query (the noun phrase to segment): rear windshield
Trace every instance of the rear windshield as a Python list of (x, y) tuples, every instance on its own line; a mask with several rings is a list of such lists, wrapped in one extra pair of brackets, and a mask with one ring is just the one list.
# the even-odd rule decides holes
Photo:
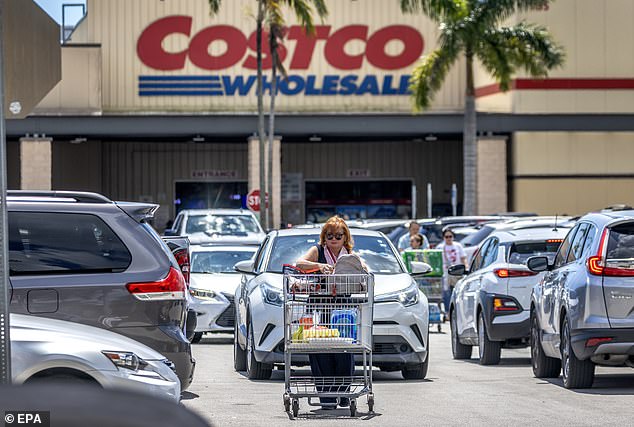
[(610, 229), (606, 259), (634, 259), (634, 223), (626, 223), (615, 226)]
[(197, 252), (192, 253), (191, 266), (191, 273), (237, 273), (234, 269), (234, 265), (239, 262), (252, 258), (255, 250), (253, 252), (245, 251), (219, 251)]
[(131, 263), (131, 254), (123, 243), (108, 225), (99, 217), (89, 214), (22, 212), (8, 212), (9, 240), (9, 258), (10, 274), (15, 275), (21, 274), (82, 273), (115, 272), (124, 271)]
[(188, 217), (185, 231), (187, 235), (200, 232), (212, 235), (246, 235), (246, 233), (258, 233), (262, 231), (257, 222), (252, 216), (248, 215), (192, 215)]
[(532, 242), (522, 243), (516, 243), (512, 245), (509, 253), (508, 262), (512, 264), (525, 264), (530, 257), (537, 256), (547, 256), (549, 263), (553, 263), (556, 253), (561, 243), (560, 239), (555, 241)]
[[(379, 273), (392, 274), (403, 273), (404, 271), (395, 254), (386, 240), (382, 237), (364, 236), (353, 236), (355, 244), (353, 252), (358, 254), (366, 264), (370, 272)], [(272, 250), (267, 270), (269, 272), (281, 273), (284, 264), (294, 264), (299, 257), (305, 254), (313, 246), (319, 243), (319, 236), (285, 236), (276, 238)]]

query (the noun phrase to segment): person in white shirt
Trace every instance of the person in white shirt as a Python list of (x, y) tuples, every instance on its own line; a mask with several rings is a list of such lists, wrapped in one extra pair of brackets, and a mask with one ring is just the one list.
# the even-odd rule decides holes
[(443, 231), (443, 242), (436, 246), (436, 249), (443, 250), (443, 302), (445, 313), (448, 313), (448, 310), (452, 294), (455, 284), (459, 279), (457, 276), (451, 276), (447, 273), (450, 266), (460, 264), (466, 265), (467, 262), (464, 247), (458, 242), (454, 242), (455, 235), (451, 229), (445, 228)]
[(420, 225), (415, 221), (411, 221), (409, 225), (409, 233), (404, 234), (397, 242), (397, 248), (401, 253), (410, 247), (411, 238), (416, 235), (422, 236), (423, 240), (422, 245), (417, 249), (427, 249), (430, 247), (427, 237), (419, 233), (420, 231)]

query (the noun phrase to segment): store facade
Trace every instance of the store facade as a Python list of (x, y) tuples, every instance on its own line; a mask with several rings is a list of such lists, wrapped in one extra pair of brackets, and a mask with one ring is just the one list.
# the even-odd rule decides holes
[[(252, 138), (257, 129), (255, 85), (255, 42), (252, 0), (225, 2), (218, 16), (210, 17), (206, 0), (101, 0), (87, 2), (88, 14), (62, 50), (62, 80), (29, 119), (9, 122), (9, 157), (31, 141), (49, 141), (52, 153), (51, 188), (99, 191), (114, 199), (150, 201), (161, 203), (156, 226), (161, 227), (181, 209), (195, 207), (246, 207), (246, 193), (258, 187), (258, 149)], [(427, 185), (432, 184), (432, 214), (451, 213), (451, 184), (458, 184), (458, 200), (462, 200), (462, 113), (464, 85), (463, 63), (456, 65), (427, 113), (414, 116), (407, 91), (409, 76), (418, 58), (436, 48), (436, 26), (422, 15), (401, 15), (397, 5), (380, 0), (329, 1), (330, 16), (316, 27), (315, 38), (307, 37), (290, 17), (287, 41), (281, 53), (289, 78), (280, 79), (273, 163), (273, 201), (276, 225), (320, 220), (335, 212), (352, 218), (428, 216)], [(599, 176), (610, 171), (614, 147), (633, 146), (634, 116), (634, 50), (620, 56), (612, 48), (602, 51), (603, 66), (586, 67), (590, 53), (576, 46), (594, 34), (590, 47), (596, 52), (613, 38), (609, 25), (598, 22), (586, 28), (584, 20), (597, 13), (616, 19), (634, 18), (634, 0), (582, 2), (559, 0), (549, 10), (531, 14), (526, 18), (547, 24), (567, 50), (567, 65), (553, 74), (555, 86), (519, 78), (513, 91), (501, 95), (484, 72), (477, 75), (479, 120), (478, 209), (481, 214), (513, 210), (547, 213), (580, 213), (615, 202), (634, 203), (621, 196), (634, 184), (634, 167), (623, 164), (616, 173), (624, 187), (580, 199), (575, 189), (586, 179), (609, 183)], [(581, 169), (596, 157), (576, 140), (601, 140), (603, 167), (593, 166), (588, 178)], [(19, 187), (24, 171), (9, 168), (9, 183)], [(595, 86), (568, 83), (591, 78), (598, 82)], [(270, 67), (270, 57), (264, 54), (265, 75)], [(541, 161), (545, 152), (554, 162)], [(267, 79), (264, 94), (271, 92)]]

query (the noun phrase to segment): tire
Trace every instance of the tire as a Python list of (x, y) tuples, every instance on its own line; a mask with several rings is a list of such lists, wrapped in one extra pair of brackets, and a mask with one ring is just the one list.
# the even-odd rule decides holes
[(293, 399), (292, 404), (292, 409), (293, 417), (297, 417), (299, 412), (299, 403), (297, 399)]
[(419, 364), (407, 366), (401, 370), (402, 375), (405, 380), (420, 380), (425, 379), (428, 371), (429, 361), (430, 357), (429, 348), (429, 335), (427, 335), (427, 354), (426, 358), (424, 362)]
[(561, 360), (556, 358), (552, 358), (545, 355), (541, 344), (540, 331), (536, 315), (531, 312), (531, 332), (530, 336), (531, 354), (531, 363), (534, 376), (538, 378), (558, 378), (561, 370)]
[(350, 402), (350, 408), (349, 406), (350, 411), (350, 415), (351, 417), (355, 417), (357, 412), (356, 401), (355, 399), (351, 399)]
[(202, 332), (195, 332), (191, 338), (190, 342), (193, 344), (199, 343), (200, 342), (202, 338), (204, 333)]
[(368, 409), (371, 414), (374, 410), (374, 397), (373, 393), (370, 393), (368, 396), (368, 401), (367, 399), (368, 405)]
[(288, 394), (284, 394), (283, 399), (284, 404), (285, 412), (290, 412), (291, 406), (291, 400)]
[(238, 339), (237, 321), (234, 321), (234, 367), (235, 371), (246, 371), (247, 366), (246, 357), (246, 351), (241, 348)]
[(255, 355), (255, 347), (253, 333), (252, 322), (250, 321), (247, 328), (246, 374), (249, 379), (256, 380), (266, 380), (270, 379), (272, 372), (272, 365), (261, 363), (256, 360)]
[(480, 311), (478, 318), (478, 325), (479, 363), (482, 365), (495, 365), (499, 364), (501, 355), (501, 342), (493, 341), (489, 340), (484, 319), (484, 314)]
[(561, 346), (563, 379), (564, 387), (568, 389), (585, 388), (590, 388), (593, 384), (595, 369), (595, 365), (589, 360), (579, 360), (574, 353), (571, 343), (570, 334), (570, 326), (568, 318), (566, 317), (562, 327)]
[(452, 351), (453, 359), (459, 360), (470, 359), (472, 354), (472, 346), (460, 343), (457, 330), (457, 325), (455, 309), (450, 312), (450, 327), (451, 335)]

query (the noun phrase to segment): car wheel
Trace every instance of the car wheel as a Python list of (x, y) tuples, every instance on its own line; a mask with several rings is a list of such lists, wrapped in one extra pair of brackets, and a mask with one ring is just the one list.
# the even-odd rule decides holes
[(245, 371), (247, 362), (246, 361), (246, 351), (241, 348), (238, 339), (238, 324), (237, 319), (234, 322), (234, 367), (235, 371)]
[(199, 343), (200, 342), (202, 338), (204, 333), (202, 332), (195, 332), (191, 338), (190, 342), (193, 344)]
[(530, 336), (531, 354), (531, 362), (534, 375), (538, 378), (556, 378), (559, 376), (561, 369), (561, 360), (559, 359), (546, 356), (541, 345), (540, 332), (537, 316), (533, 313), (531, 313), (531, 332)]
[(403, 378), (407, 380), (420, 380), (425, 379), (428, 371), (429, 359), (429, 350), (425, 362), (419, 364), (413, 365), (408, 365), (404, 368), (401, 371)]
[(571, 343), (570, 334), (570, 325), (567, 317), (563, 322), (561, 341), (562, 362), (564, 387), (568, 389), (575, 388), (587, 388), (591, 387), (594, 379), (595, 365), (589, 360), (579, 360), (574, 353)]
[(450, 326), (451, 334), (452, 352), (453, 358), (459, 360), (466, 359), (470, 359), (472, 354), (472, 346), (460, 343), (457, 330), (457, 326), (456, 313), (453, 309), (450, 314)]
[(478, 337), (479, 359), (479, 363), (482, 365), (496, 365), (500, 363), (501, 349), (501, 342), (493, 341), (489, 340), (484, 319), (484, 314), (480, 311), (478, 318)]
[(257, 361), (255, 357), (255, 349), (253, 329), (251, 320), (249, 323), (247, 329), (246, 373), (249, 379), (260, 380), (265, 380), (270, 379), (272, 372), (272, 365), (262, 363)]

